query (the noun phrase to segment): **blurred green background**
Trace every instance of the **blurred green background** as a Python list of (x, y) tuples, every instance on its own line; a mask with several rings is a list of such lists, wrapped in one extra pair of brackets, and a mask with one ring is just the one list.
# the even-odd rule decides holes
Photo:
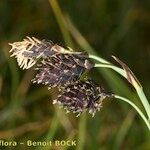
[[(21, 149), (56, 149), (99, 150), (115, 150), (119, 149), (126, 150), (130, 149), (143, 150), (150, 150), (150, 136), (146, 126), (141, 119), (131, 107), (127, 104), (117, 100), (106, 100), (101, 111), (93, 118), (87, 114), (83, 114), (77, 119), (74, 114), (67, 114), (61, 109), (52, 105), (52, 99), (56, 98), (57, 94), (56, 88), (48, 91), (46, 87), (39, 85), (34, 85), (29, 81), (33, 78), (35, 71), (31, 69), (23, 71), (18, 67), (15, 59), (10, 57), (9, 51), (11, 47), (7, 45), (10, 42), (21, 41), (27, 36), (33, 36), (41, 39), (45, 38), (51, 40), (55, 43), (65, 46), (69, 46), (78, 51), (86, 51), (101, 56), (106, 59), (113, 62), (111, 55), (115, 55), (125, 62), (130, 67), (142, 84), (147, 97), (150, 98), (150, 35), (150, 0), (92, 0), (27, 0), (1, 0), (0, 3), (0, 140), (14, 140), (20, 142), (24, 142), (30, 139), (35, 141), (60, 140), (77, 140), (77, 146), (70, 147), (66, 146), (57, 146), (53, 144), (51, 147), (28, 147), (24, 144), (10, 149), (20, 150)], [(128, 83), (115, 73), (109, 70), (103, 69), (93, 70), (90, 76), (105, 87), (108, 91), (112, 91), (129, 99), (134, 102), (142, 109), (141, 104), (135, 92)], [(11, 148), (1, 146), (0, 149), (9, 149)]]

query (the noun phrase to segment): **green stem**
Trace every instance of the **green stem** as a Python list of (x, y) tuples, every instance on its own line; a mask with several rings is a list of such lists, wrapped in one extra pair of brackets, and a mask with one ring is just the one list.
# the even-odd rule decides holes
[(94, 55), (92, 55), (90, 53), (89, 58), (91, 58), (98, 61), (102, 63), (109, 64), (111, 63), (109, 62), (104, 59)]
[(141, 117), (147, 126), (150, 131), (150, 124), (146, 117), (145, 116), (142, 112), (134, 103), (127, 99), (123, 97), (116, 95), (114, 95), (114, 97), (121, 100), (126, 102), (132, 106), (138, 113)]
[(142, 87), (138, 88), (136, 88), (137, 93), (139, 97), (140, 98), (143, 105), (147, 113), (149, 121), (150, 121), (150, 105), (145, 95)]
[(110, 68), (117, 72), (126, 78), (125, 71), (122, 69), (116, 66), (114, 66), (110, 64), (95, 64), (94, 68), (95, 67), (101, 67), (106, 68)]
[[(101, 63), (106, 63), (104, 64), (95, 64), (95, 67), (99, 67), (110, 68), (117, 72), (121, 75), (127, 79), (127, 77), (126, 72), (122, 69), (118, 67), (113, 65), (107, 61), (102, 59), (102, 58), (92, 55), (89, 55), (89, 57), (95, 60), (100, 62)], [(144, 93), (142, 88), (138, 86), (134, 86), (134, 88), (135, 88), (138, 95), (141, 101), (148, 116), (149, 122), (150, 120), (150, 105)]]
[(63, 14), (60, 8), (57, 0), (49, 0), (49, 2), (56, 18), (61, 31), (64, 38), (66, 44), (67, 43), (69, 45), (71, 46), (69, 47), (73, 47), (72, 42), (72, 40), (70, 36), (70, 33), (69, 33), (65, 24), (66, 24), (65, 21), (65, 20), (62, 14)]

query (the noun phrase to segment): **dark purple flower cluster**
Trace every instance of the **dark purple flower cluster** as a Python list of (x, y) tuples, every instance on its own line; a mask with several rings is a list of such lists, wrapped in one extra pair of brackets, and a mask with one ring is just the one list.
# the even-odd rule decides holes
[(90, 70), (94, 67), (94, 63), (91, 62), (87, 53), (81, 52), (74, 52), (64, 48), (56, 44), (54, 44), (50, 41), (43, 40), (41, 41), (33, 37), (28, 37), (21, 42), (17, 42), (10, 44), (13, 48), (9, 51), (12, 52), (12, 56), (17, 57), (18, 65), (24, 69), (27, 69), (31, 67), (36, 64), (35, 70), (37, 70), (37, 73), (35, 77), (32, 81), (34, 83), (43, 84), (48, 86), (48, 88), (57, 87), (61, 93), (56, 100), (52, 102), (62, 105), (67, 112), (71, 111), (79, 116), (83, 112), (87, 110), (93, 117), (96, 112), (100, 110), (101, 105), (102, 101), (105, 97), (110, 97), (113, 95), (105, 93), (104, 89), (93, 81), (88, 79), (83, 81), (81, 77), (83, 73)]
[(33, 80), (34, 83), (41, 83), (49, 86), (49, 88), (54, 87), (58, 87), (63, 86), (67, 84), (69, 84), (75, 81), (80, 79), (80, 77), (86, 70), (90, 70), (93, 66), (93, 65), (88, 59), (88, 55), (86, 54), (80, 53), (82, 54), (63, 54), (59, 53), (52, 56), (47, 59), (43, 59), (40, 63), (38, 63), (36, 68), (34, 68), (38, 71), (36, 76)]
[(62, 92), (58, 97), (58, 99), (54, 100), (53, 103), (58, 103), (58, 104), (63, 106), (66, 111), (68, 112), (72, 111), (73, 113), (77, 113), (77, 116), (79, 116), (82, 112), (87, 110), (93, 117), (97, 111), (99, 111), (102, 106), (102, 102), (106, 97), (110, 97), (113, 95), (109, 94), (106, 94), (104, 90), (101, 86), (97, 84), (92, 80), (88, 80), (90, 79), (83, 81), (79, 80), (71, 84), (64, 88), (63, 88)]

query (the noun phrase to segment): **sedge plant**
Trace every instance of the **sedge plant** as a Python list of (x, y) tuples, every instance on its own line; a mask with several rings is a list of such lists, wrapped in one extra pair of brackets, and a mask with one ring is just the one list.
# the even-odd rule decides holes
[[(31, 80), (34, 83), (43, 84), (48, 86), (48, 90), (56, 86), (60, 92), (60, 94), (55, 101), (54, 99), (52, 104), (58, 104), (64, 108), (68, 112), (72, 112), (77, 114), (77, 116), (86, 111), (88, 111), (93, 117), (97, 111), (99, 111), (102, 105), (102, 101), (106, 98), (112, 98), (119, 99), (131, 105), (137, 112), (141, 117), (147, 126), (150, 131), (150, 106), (146, 97), (143, 91), (143, 89), (140, 83), (128, 66), (115, 56), (111, 56), (122, 66), (122, 68), (118, 67), (102, 58), (95, 55), (92, 55), (85, 52), (76, 52), (69, 48), (65, 48), (56, 44), (54, 44), (50, 41), (46, 40), (40, 40), (34, 37), (28, 37), (21, 42), (15, 42), (10, 44), (13, 48), (9, 51), (13, 54), (10, 56), (16, 56), (18, 64), (20, 68), (27, 69), (34, 67), (37, 72), (35, 78)], [(98, 68), (96, 67), (104, 68), (108, 68), (113, 70), (118, 73), (126, 79), (135, 89), (146, 111), (146, 115), (142, 112), (138, 106), (128, 99), (113, 93), (105, 92), (104, 88), (91, 79), (87, 77), (85, 79), (81, 79), (84, 72), (89, 71), (93, 68)]]

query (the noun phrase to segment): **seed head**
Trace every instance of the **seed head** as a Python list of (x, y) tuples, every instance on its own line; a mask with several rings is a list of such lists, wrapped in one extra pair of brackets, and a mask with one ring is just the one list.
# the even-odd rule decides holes
[(87, 110), (93, 117), (97, 111), (99, 111), (102, 106), (102, 101), (107, 97), (112, 97), (112, 94), (107, 94), (101, 86), (97, 84), (93, 81), (92, 80), (88, 80), (86, 81), (77, 81), (67, 87), (63, 90), (61, 95), (59, 95), (57, 99), (53, 101), (54, 104), (57, 103), (62, 106), (68, 111), (66, 112), (72, 111), (70, 112), (77, 113), (77, 117), (78, 116), (83, 112)]
[(48, 59), (44, 59), (39, 63), (35, 69), (38, 71), (35, 77), (32, 81), (34, 82), (32, 83), (41, 83), (47, 85), (48, 85), (49, 88), (57, 86), (58, 87), (64, 86), (74, 82), (77, 80), (79, 80), (81, 76), (86, 70), (90, 70), (93, 66), (93, 65), (88, 59), (88, 55), (86, 54), (57, 54), (55, 55), (54, 55)]
[[(17, 59), (18, 65), (21, 67), (19, 68), (28, 69), (34, 65), (40, 58), (45, 59), (45, 58), (49, 58), (57, 54), (66, 54), (75, 55), (76, 53), (76, 57), (80, 58), (75, 60), (78, 63), (82, 63), (83, 61), (78, 60), (88, 56), (87, 54), (80, 52), (73, 52), (69, 50), (71, 49), (66, 49), (56, 44), (54, 44), (50, 41), (43, 39), (45, 40), (40, 40), (34, 37), (30, 38), (31, 37), (27, 37), (27, 38), (20, 42), (9, 43), (12, 47), (10, 51), (12, 53), (11, 57), (15, 56)], [(80, 64), (81, 66), (84, 65), (85, 67), (86, 68), (91, 67), (91, 63), (88, 63), (90, 62), (86, 60), (84, 63), (85, 64)]]
[(18, 65), (21, 67), (19, 68), (28, 69), (34, 65), (40, 57), (46, 57), (50, 56), (54, 53), (51, 49), (53, 45), (52, 42), (47, 41), (43, 40), (41, 41), (34, 37), (30, 38), (31, 37), (28, 37), (21, 42), (8, 43), (12, 46), (12, 47), (10, 51), (12, 53), (11, 57), (15, 56), (17, 59)]

